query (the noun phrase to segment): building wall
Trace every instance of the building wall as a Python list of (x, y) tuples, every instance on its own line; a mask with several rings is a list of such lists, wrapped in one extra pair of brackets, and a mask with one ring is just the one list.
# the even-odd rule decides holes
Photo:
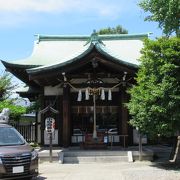
[(51, 86), (45, 86), (44, 89), (44, 96), (51, 96), (62, 95), (63, 93), (63, 89), (58, 86), (60, 85), (58, 85), (53, 87)]
[[(51, 86), (45, 86), (44, 89), (44, 99), (42, 105), (42, 109), (46, 107), (50, 104), (54, 104), (53, 108), (59, 111), (59, 114), (55, 115), (56, 114), (52, 115), (55, 118), (56, 122), (56, 131), (58, 131), (58, 145), (63, 146), (63, 87), (59, 85), (53, 87)], [(107, 99), (104, 101), (97, 101), (97, 105), (106, 106), (115, 106), (119, 107), (119, 128), (121, 132), (122, 130), (122, 118), (124, 117), (127, 119), (124, 121), (127, 121), (128, 115), (122, 116), (122, 113), (127, 113), (127, 111), (122, 108), (122, 99), (121, 91), (119, 91), (120, 87), (117, 87), (112, 90), (112, 101), (108, 101)], [(70, 99), (70, 109), (73, 107), (81, 105), (83, 106), (88, 105), (92, 106), (93, 105), (92, 101), (87, 101), (83, 100), (80, 102), (77, 101), (78, 92), (78, 88), (76, 89), (70, 88), (70, 95), (69, 93)], [(42, 138), (38, 137), (40, 139), (44, 138), (44, 134), (43, 132), (45, 127), (44, 124), (44, 119), (52, 114), (47, 114), (41, 115), (41, 121), (42, 125), (41, 132), (41, 137)], [(72, 80), (74, 86), (79, 85), (79, 84), (84, 82), (86, 80), (84, 79), (76, 79)], [(103, 78), (104, 82), (109, 83), (117, 83), (117, 80), (110, 78)], [(127, 131), (123, 131), (123, 135), (124, 134), (128, 133), (128, 128)], [(41, 143), (44, 144), (44, 140), (42, 140)], [(107, 90), (106, 92), (106, 98), (107, 96)], [(72, 130), (70, 130), (70, 133), (72, 133)], [(73, 113), (69, 114), (72, 115), (72, 114)]]

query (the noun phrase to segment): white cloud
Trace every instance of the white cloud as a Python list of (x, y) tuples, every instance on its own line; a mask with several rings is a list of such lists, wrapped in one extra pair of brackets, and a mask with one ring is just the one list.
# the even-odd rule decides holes
[(63, 1), (51, 0), (19, 0), (9, 0), (3, 1), (5, 0), (0, 0), (0, 10), (3, 11), (15, 12), (30, 11), (48, 12), (55, 10), (60, 7), (62, 6), (60, 2), (62, 2)]
[(122, 9), (120, 6), (118, 7), (117, 1), (108, 1), (98, 0), (100, 1), (94, 0), (4, 0), (0, 0), (0, 11), (3, 12), (9, 12), (14, 13), (12, 12), (21, 13), (26, 11), (45, 12), (53, 13), (56, 12), (69, 12), (73, 10), (74, 11), (82, 11), (80, 12), (88, 11), (94, 13), (98, 13), (98, 12), (103, 15), (107, 15), (116, 13)]
[(62, 0), (0, 0), (0, 25), (4, 24), (5, 25), (17, 25), (20, 23), (24, 22), (28, 22), (32, 19), (36, 17), (42, 13), (51, 14), (72, 13), (81, 13), (82, 15), (91, 14), (98, 17), (103, 18), (114, 19), (119, 17), (122, 12), (126, 11), (130, 8), (129, 4), (132, 4), (132, 0), (120, 0), (122, 1), (116, 0)]

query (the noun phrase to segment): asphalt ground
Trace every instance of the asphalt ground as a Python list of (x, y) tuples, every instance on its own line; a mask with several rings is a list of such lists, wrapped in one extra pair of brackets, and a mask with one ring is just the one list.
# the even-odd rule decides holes
[(39, 177), (33, 179), (36, 180), (90, 180), (180, 180), (180, 169), (172, 166), (168, 164), (167, 166), (154, 162), (150, 162), (146, 161), (142, 162), (136, 161), (137, 162), (127, 163), (103, 163), (81, 164), (60, 164), (57, 162), (50, 163), (48, 162), (41, 162), (39, 165)]

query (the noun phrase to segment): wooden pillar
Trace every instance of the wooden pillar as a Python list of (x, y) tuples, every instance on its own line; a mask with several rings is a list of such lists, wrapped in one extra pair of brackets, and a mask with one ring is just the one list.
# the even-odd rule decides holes
[[(40, 121), (39, 124), (40, 122), (40, 126), (41, 140), (41, 145), (44, 145), (44, 136), (45, 122), (45, 115), (44, 114), (40, 114), (39, 117), (40, 117)], [(40, 109), (44, 109), (45, 105), (45, 96), (44, 95), (40, 95), (39, 97), (40, 105)]]
[(63, 95), (62, 95), (58, 97), (57, 106), (57, 108), (59, 112), (59, 114), (57, 114), (57, 118), (58, 122), (57, 124), (58, 130), (58, 144), (59, 146), (63, 146)]
[(35, 143), (38, 143), (38, 111), (36, 109), (35, 116)]
[(71, 131), (70, 115), (70, 87), (67, 85), (65, 85), (63, 89), (63, 147), (67, 147), (70, 146), (71, 140), (71, 133), (70, 129)]
[[(126, 88), (125, 87), (121, 87), (120, 93), (121, 101), (121, 134), (124, 135), (128, 135), (128, 110), (125, 106), (125, 103), (129, 102), (128, 101), (128, 96), (126, 92)], [(125, 140), (125, 144), (127, 147), (128, 143), (128, 137), (126, 137)], [(122, 141), (124, 140), (123, 138)], [(124, 143), (123, 141), (122, 143)]]

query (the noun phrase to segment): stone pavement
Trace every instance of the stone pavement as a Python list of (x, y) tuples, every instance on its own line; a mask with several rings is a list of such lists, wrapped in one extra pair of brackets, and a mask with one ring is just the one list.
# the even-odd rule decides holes
[[(162, 166), (161, 163), (168, 162), (169, 153), (171, 152), (171, 147), (163, 146), (144, 146), (144, 149), (149, 149), (153, 151), (159, 157), (156, 161), (152, 162), (148, 161), (143, 161), (141, 162), (137, 161), (129, 163), (127, 162), (95, 163), (75, 164), (59, 164), (57, 160), (50, 164), (48, 160), (44, 161), (40, 161), (39, 168), (40, 175), (36, 178), (34, 180), (73, 180), (180, 180), (180, 168), (172, 168), (168, 166)], [(41, 150), (41, 156), (47, 154), (47, 150)], [(54, 149), (53, 153), (57, 156), (57, 152), (61, 149)], [(130, 150), (134, 150), (134, 146), (127, 149)]]
[(39, 169), (40, 173), (39, 177), (33, 180), (36, 180), (71, 180), (180, 180), (180, 170), (167, 170), (159, 166), (155, 163), (144, 161), (144, 162), (122, 163), (118, 163), (84, 164), (60, 164), (56, 162), (51, 163), (47, 162), (40, 163)]
[[(143, 146), (143, 152), (147, 154), (150, 153), (155, 155), (155, 157), (158, 157), (158, 162), (165, 161), (165, 160), (168, 161), (171, 150), (171, 147), (159, 145), (154, 145), (156, 146)], [(128, 151), (132, 151), (135, 156), (135, 153), (137, 157), (135, 158), (134, 156), (134, 160), (137, 160), (139, 155), (137, 154), (139, 153), (138, 146), (129, 146), (128, 148), (124, 148), (117, 146), (113, 146), (113, 149), (110, 148), (110, 147), (106, 150), (104, 151), (111, 151), (112, 149), (112, 153), (114, 151), (122, 151), (126, 152)], [(49, 147), (43, 147), (39, 149), (37, 149), (39, 153), (39, 157), (41, 162), (45, 161), (49, 161)], [(58, 155), (60, 151), (65, 150), (69, 150), (71, 151), (76, 150), (74, 151), (79, 150), (79, 147), (71, 147), (67, 149), (64, 149), (60, 147), (53, 147), (52, 156), (53, 154), (53, 161), (58, 161)], [(86, 150), (85, 150), (86, 152), (88, 151)], [(81, 149), (80, 151), (82, 151)], [(156, 160), (157, 162), (157, 159)]]

